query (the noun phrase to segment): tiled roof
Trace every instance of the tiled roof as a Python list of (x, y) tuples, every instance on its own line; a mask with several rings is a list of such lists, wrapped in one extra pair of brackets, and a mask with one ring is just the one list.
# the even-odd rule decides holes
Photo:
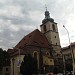
[(47, 48), (51, 48), (50, 47), (49, 43), (45, 35), (42, 33), (37, 29), (35, 30), (24, 37), (14, 48), (14, 50), (12, 50), (12, 52), (9, 51), (9, 53), (14, 53), (13, 55), (19, 54), (17, 53), (19, 52), (18, 49), (22, 48), (20, 49), (24, 48), (25, 49), (22, 51), (23, 50), (19, 51), (23, 54), (25, 53), (24, 50), (27, 50), (26, 48), (29, 46), (35, 46), (45, 48), (43, 47)]
[[(70, 49), (70, 44), (69, 46), (63, 47), (62, 50), (65, 50)], [(72, 44), (71, 42), (71, 47), (73, 47), (74, 46), (75, 48), (75, 42), (73, 42)]]
[(32, 46), (30, 45), (34, 46), (45, 47), (49, 47), (49, 43), (45, 35), (42, 33), (37, 29), (35, 30), (29, 34), (24, 37), (15, 47), (16, 48), (18, 48), (23, 47), (27, 45), (28, 47), (28, 45)]
[(75, 42), (74, 42), (70, 44), (72, 45), (70, 46), (75, 46)]

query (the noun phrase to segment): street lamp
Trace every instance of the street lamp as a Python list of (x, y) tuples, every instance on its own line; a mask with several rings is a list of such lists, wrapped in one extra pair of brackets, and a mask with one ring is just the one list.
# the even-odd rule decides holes
[(66, 27), (64, 25), (62, 26), (66, 29), (68, 36), (70, 47), (72, 55), (73, 67), (73, 75), (74, 75), (74, 54), (73, 49), (72, 49), (70, 40), (69, 33)]

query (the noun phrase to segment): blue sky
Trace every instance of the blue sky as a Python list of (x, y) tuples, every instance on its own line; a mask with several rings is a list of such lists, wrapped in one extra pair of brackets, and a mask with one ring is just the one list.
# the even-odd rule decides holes
[(66, 30), (63, 27), (64, 24), (67, 29), (68, 29), (70, 37), (71, 42), (75, 42), (75, 30), (74, 15), (75, 17), (74, 12), (74, 0), (40, 0), (42, 1), (38, 0), (0, 0), (0, 47), (7, 50), (8, 48), (12, 48), (13, 47), (26, 35), (37, 28), (40, 29), (40, 25), (42, 24), (42, 20), (44, 19), (45, 5), (46, 3), (47, 8), (50, 13), (50, 15), (53, 19), (54, 17), (55, 22), (59, 23), (58, 24), (59, 35), (62, 48), (63, 47), (64, 47), (70, 44), (69, 43), (69, 42)]

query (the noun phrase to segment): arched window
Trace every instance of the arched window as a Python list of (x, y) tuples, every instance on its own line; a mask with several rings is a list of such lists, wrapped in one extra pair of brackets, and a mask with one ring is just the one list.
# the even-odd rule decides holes
[(46, 30), (46, 26), (45, 24), (43, 30), (44, 28), (44, 32), (46, 32), (47, 28)]
[(49, 52), (46, 52), (47, 55), (50, 55)]
[(52, 26), (53, 31), (56, 31), (55, 26), (53, 23)]
[(37, 58), (37, 52), (34, 52), (34, 58), (38, 59)]

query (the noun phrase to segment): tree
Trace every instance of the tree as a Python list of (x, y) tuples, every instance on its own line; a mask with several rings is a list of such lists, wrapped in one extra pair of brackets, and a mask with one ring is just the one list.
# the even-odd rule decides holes
[(3, 60), (4, 58), (3, 66), (9, 66), (10, 64), (10, 55), (5, 51), (3, 51)]
[(70, 71), (69, 72), (73, 71), (73, 67), (72, 64), (65, 63), (67, 64), (65, 64), (66, 70), (66, 71)]
[(2, 70), (3, 64), (3, 60), (4, 62), (3, 57), (3, 50), (4, 49), (0, 48), (0, 70)]
[(72, 59), (69, 59), (65, 60), (65, 67), (66, 71), (70, 71), (69, 72), (73, 71)]
[(8, 53), (1, 48), (0, 49), (0, 69), (1, 71), (4, 66), (9, 66), (10, 64), (10, 57)]
[(37, 72), (37, 62), (35, 58), (33, 58), (30, 54), (26, 54), (28, 55), (25, 55), (20, 67), (20, 73), (23, 75), (30, 75), (38, 73)]
[(54, 65), (53, 74), (58, 74), (58, 68), (59, 67), (55, 66)]

